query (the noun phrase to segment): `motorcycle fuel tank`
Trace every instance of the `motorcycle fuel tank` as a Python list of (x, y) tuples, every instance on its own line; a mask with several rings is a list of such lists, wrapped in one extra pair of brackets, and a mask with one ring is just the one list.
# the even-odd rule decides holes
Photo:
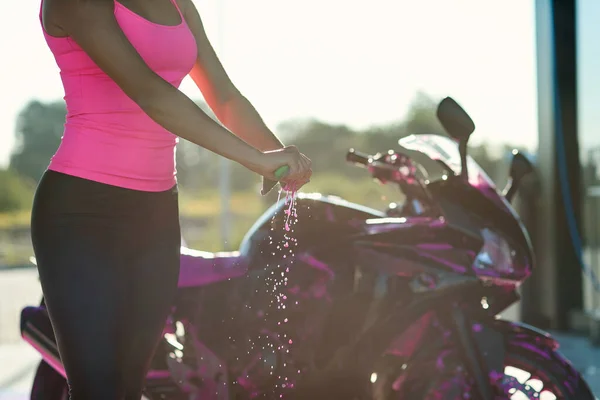
[(279, 244), (288, 243), (294, 250), (301, 251), (321, 245), (329, 244), (346, 238), (350, 235), (360, 232), (363, 223), (366, 219), (385, 217), (383, 212), (346, 201), (336, 196), (329, 196), (313, 193), (309, 194), (299, 193), (296, 198), (294, 207), (290, 207), (290, 202), (282, 199), (267, 210), (250, 229), (242, 241), (239, 252), (250, 261), (251, 268), (260, 266), (255, 264), (251, 261), (260, 255), (270, 253)]

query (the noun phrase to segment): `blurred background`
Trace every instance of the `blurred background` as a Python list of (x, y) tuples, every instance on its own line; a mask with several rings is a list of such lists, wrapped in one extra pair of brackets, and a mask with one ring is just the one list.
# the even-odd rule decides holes
[[(470, 113), (477, 127), (471, 141), (471, 154), (501, 188), (507, 180), (510, 151), (516, 147), (532, 157), (538, 170), (523, 189), (518, 206), (534, 240), (540, 265), (523, 291), (524, 300), (510, 315), (561, 335), (564, 350), (587, 374), (596, 375), (593, 358), (600, 360), (600, 353), (593, 347), (596, 310), (600, 302), (586, 274), (581, 274), (580, 254), (592, 269), (598, 269), (600, 170), (600, 113), (595, 109), (600, 102), (600, 54), (596, 49), (600, 31), (600, 3), (596, 0), (554, 0), (556, 11), (554, 18), (548, 13), (548, 0), (483, 1), (479, 0), (376, 0), (351, 2), (342, 0), (306, 0), (299, 2), (276, 0), (195, 0), (209, 36), (231, 78), (285, 143), (296, 145), (313, 160), (314, 177), (303, 191), (318, 191), (379, 209), (402, 198), (394, 189), (375, 184), (365, 172), (344, 164), (345, 153), (350, 146), (365, 152), (387, 151), (400, 137), (414, 133), (442, 133), (434, 114), (439, 99), (451, 95)], [(29, 262), (32, 252), (29, 233), (30, 206), (36, 185), (61, 139), (65, 114), (62, 88), (56, 64), (43, 39), (38, 18), (39, 0), (12, 2), (0, 27), (0, 51), (3, 55), (0, 106), (0, 399), (24, 398), (38, 356), (19, 341), (18, 322), (20, 307), (39, 302), (40, 294), (36, 271)], [(237, 165), (221, 161), (214, 155), (181, 139), (177, 152), (183, 238), (189, 247), (208, 251), (235, 250), (247, 229), (277, 197), (259, 197), (258, 178)], [(210, 113), (194, 83), (188, 77), (181, 90)], [(566, 171), (575, 207), (565, 208), (562, 198), (565, 180), (560, 180), (560, 168)], [(576, 220), (583, 242), (573, 241), (567, 228), (570, 217)], [(560, 98), (561, 120), (552, 107), (553, 98)], [(558, 68), (559, 83), (550, 80), (551, 68)]]

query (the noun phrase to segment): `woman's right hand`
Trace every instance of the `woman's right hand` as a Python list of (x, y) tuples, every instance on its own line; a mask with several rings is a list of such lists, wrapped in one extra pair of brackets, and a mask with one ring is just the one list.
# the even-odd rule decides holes
[(283, 179), (280, 179), (285, 182), (293, 182), (297, 189), (309, 181), (312, 174), (311, 161), (306, 156), (299, 152), (295, 146), (287, 146), (281, 149), (271, 151), (263, 152), (260, 162), (258, 173), (267, 178), (274, 181), (281, 180), (274, 176), (275, 171), (279, 168), (288, 165), (289, 171)]

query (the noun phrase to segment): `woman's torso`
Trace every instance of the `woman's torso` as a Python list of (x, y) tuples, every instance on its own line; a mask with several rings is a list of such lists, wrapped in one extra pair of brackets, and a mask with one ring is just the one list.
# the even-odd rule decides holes
[[(111, 185), (146, 191), (164, 191), (175, 185), (175, 148), (177, 138), (146, 115), (87, 55), (71, 38), (52, 36), (43, 28), (46, 41), (56, 60), (64, 87), (67, 112), (63, 138), (59, 147), (51, 161), (48, 169)], [(149, 21), (115, 1), (115, 18), (126, 36), (146, 63), (153, 71), (177, 88), (196, 62), (197, 46), (193, 36), (180, 12), (180, 23), (176, 25), (163, 25)], [(176, 0), (171, 0), (178, 11)]]

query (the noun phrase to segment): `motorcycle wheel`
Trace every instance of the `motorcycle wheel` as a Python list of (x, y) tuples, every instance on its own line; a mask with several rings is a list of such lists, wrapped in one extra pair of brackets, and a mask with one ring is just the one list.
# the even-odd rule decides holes
[[(595, 397), (581, 376), (561, 354), (555, 351), (535, 351), (522, 344), (515, 343), (509, 347), (506, 355), (504, 372), (494, 376), (495, 400), (595, 400)], [(473, 382), (459, 360), (461, 359), (449, 350), (435, 360), (420, 366), (415, 374), (407, 373), (405, 377), (399, 377), (403, 380), (397, 392), (393, 390), (394, 384), (388, 377), (386, 396), (375, 396), (379, 400), (420, 399), (427, 400), (480, 400), (473, 392)]]
[(48, 364), (44, 361), (41, 361), (37, 369), (34, 380), (30, 397), (31, 400), (68, 400), (68, 385), (64, 377), (57, 372)]

